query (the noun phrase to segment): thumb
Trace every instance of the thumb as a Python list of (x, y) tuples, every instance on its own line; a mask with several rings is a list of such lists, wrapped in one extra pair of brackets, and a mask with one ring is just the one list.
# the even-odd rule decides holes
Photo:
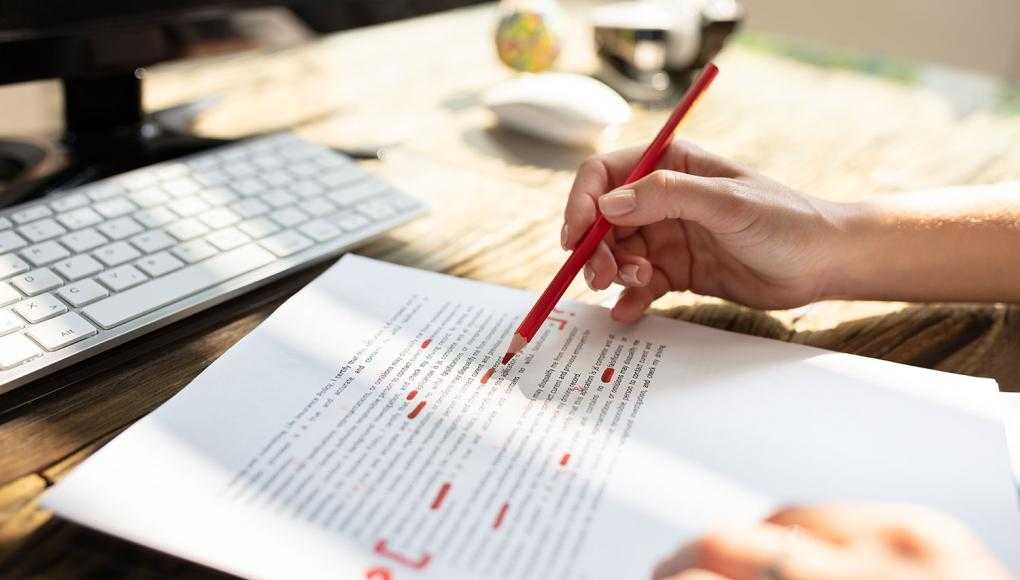
[(658, 170), (643, 178), (599, 197), (599, 209), (609, 222), (617, 226), (644, 226), (668, 219), (680, 219), (696, 222), (715, 233), (726, 233), (738, 231), (751, 222), (749, 198), (740, 182), (726, 178), (705, 177), (667, 170)]

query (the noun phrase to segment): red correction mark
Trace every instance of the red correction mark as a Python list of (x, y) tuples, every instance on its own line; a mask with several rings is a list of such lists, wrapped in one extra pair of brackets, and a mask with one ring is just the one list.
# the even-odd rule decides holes
[(387, 568), (381, 566), (377, 566), (366, 570), (366, 580), (392, 580), (393, 577), (391, 571)]
[[(547, 321), (551, 321), (556, 323), (561, 331), (564, 329), (568, 321), (565, 319), (551, 316), (547, 318)], [(576, 314), (574, 312), (563, 310), (558, 309), (554, 309), (553, 312), (570, 316), (574, 316)]]
[(421, 344), (421, 348), (424, 349), (429, 348), (427, 347), (431, 344), (432, 340), (433, 339), (429, 338), (424, 340)]
[(421, 570), (427, 566), (431, 559), (431, 555), (427, 553), (423, 553), (416, 561), (408, 557), (391, 551), (387, 548), (385, 539), (380, 539), (376, 544), (374, 549), (377, 554), (381, 556), (386, 557), (412, 569)]
[(504, 503), (501, 507), (494, 521), (493, 525), (493, 529), (499, 529), (503, 523), (506, 517), (507, 512), (509, 508), (508, 503)]
[(410, 400), (409, 401), (414, 399), (418, 393), (418, 391), (416, 390), (412, 390), (408, 392), (406, 396), (406, 400)]
[(615, 369), (611, 367), (607, 367), (603, 372), (601, 376), (601, 380), (603, 383), (607, 383), (611, 381), (615, 371)]
[(559, 462), (560, 467), (561, 466), (565, 466), (567, 465), (569, 461), (571, 456), (570, 453), (564, 453), (561, 458)]
[(484, 373), (480, 379), (481, 384), (486, 384), (495, 372), (495, 367), (489, 369)]
[(431, 510), (438, 510), (441, 506), (443, 502), (448, 494), (451, 488), (451, 483), (445, 481), (441, 486), (435, 498), (430, 507)]
[(420, 401), (416, 406), (408, 415), (408, 419), (412, 419), (416, 418), (426, 405), (426, 401)]

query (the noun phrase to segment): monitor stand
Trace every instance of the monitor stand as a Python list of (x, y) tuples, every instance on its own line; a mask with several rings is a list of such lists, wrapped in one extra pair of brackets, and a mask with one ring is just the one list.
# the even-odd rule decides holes
[[(63, 79), (65, 132), (60, 140), (67, 160), (63, 168), (48, 176), (12, 186), (0, 194), (0, 207), (40, 197), (56, 191), (77, 186), (112, 175), (226, 144), (232, 140), (198, 137), (187, 133), (195, 116), (202, 108), (201, 103), (190, 104), (146, 115), (142, 108), (142, 76), (140, 71), (116, 74), (102, 77)], [(12, 141), (0, 141), (0, 171), (10, 174), (19, 170), (27, 175), (44, 157), (36, 146)]]

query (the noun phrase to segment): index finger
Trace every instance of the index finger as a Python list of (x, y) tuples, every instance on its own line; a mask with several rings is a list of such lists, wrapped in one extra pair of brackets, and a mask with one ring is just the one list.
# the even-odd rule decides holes
[(597, 218), (597, 198), (621, 184), (630, 168), (636, 163), (642, 151), (638, 146), (603, 155), (595, 156), (585, 161), (579, 168), (569, 194), (564, 212), (564, 234), (562, 238), (565, 249), (572, 249)]

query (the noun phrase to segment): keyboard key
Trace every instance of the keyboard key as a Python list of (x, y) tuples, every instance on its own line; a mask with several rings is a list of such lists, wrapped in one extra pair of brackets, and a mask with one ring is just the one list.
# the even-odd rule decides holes
[(187, 218), (174, 223), (166, 227), (165, 231), (180, 241), (186, 241), (203, 235), (209, 232), (209, 228), (203, 224), (198, 220), (194, 218)]
[(71, 230), (75, 230), (94, 225), (103, 221), (102, 217), (92, 209), (87, 207), (83, 207), (57, 215), (56, 218), (62, 225)]
[(34, 296), (58, 287), (63, 284), (62, 280), (48, 268), (40, 268), (26, 273), (20, 274), (9, 281), (26, 296)]
[(307, 248), (313, 245), (312, 240), (294, 231), (287, 230), (275, 235), (267, 237), (259, 241), (258, 243), (279, 257), (285, 257)]
[(115, 240), (122, 239), (142, 232), (145, 228), (129, 217), (126, 216), (110, 220), (98, 226), (97, 229), (109, 238)]
[(373, 180), (369, 180), (362, 183), (357, 184), (332, 192), (328, 195), (329, 199), (341, 206), (349, 206), (376, 196), (385, 191), (388, 186), (386, 184)]
[(318, 242), (323, 242), (339, 236), (342, 232), (339, 228), (322, 219), (315, 219), (298, 227), (298, 230), (303, 234), (310, 237)]
[(332, 190), (350, 185), (359, 181), (365, 177), (365, 173), (353, 165), (346, 165), (335, 167), (327, 171), (319, 176), (319, 182), (328, 188)]
[(90, 204), (89, 198), (84, 193), (74, 193), (59, 197), (48, 203), (54, 212), (64, 212)]
[(215, 169), (211, 169), (206, 171), (202, 171), (194, 175), (193, 178), (204, 186), (208, 187), (226, 184), (231, 181), (231, 177), (219, 170)]
[(58, 296), (70, 304), (75, 307), (80, 307), (95, 301), (101, 298), (108, 296), (109, 292), (97, 282), (91, 279), (85, 279), (65, 286), (57, 291)]
[(51, 218), (46, 218), (31, 223), (18, 228), (18, 232), (29, 241), (34, 243), (43, 241), (66, 233), (66, 229)]
[(313, 198), (311, 199), (307, 199), (297, 204), (298, 208), (312, 216), (324, 216), (334, 212), (335, 206), (324, 198)]
[(135, 204), (122, 197), (119, 197), (96, 203), (93, 207), (96, 211), (108, 219), (119, 217), (123, 215), (131, 213), (139, 209)]
[(133, 218), (147, 228), (154, 228), (165, 225), (178, 219), (178, 216), (169, 210), (163, 207), (154, 207), (156, 208), (144, 209), (135, 213)]
[(147, 276), (132, 265), (125, 265), (103, 272), (96, 277), (101, 283), (109, 288), (114, 292), (118, 292), (137, 285), (147, 280)]
[(290, 186), (290, 191), (296, 195), (303, 198), (317, 197), (322, 195), (325, 191), (325, 188), (313, 181), (304, 181)]
[(5, 255), (0, 255), (0, 279), (6, 278), (13, 275), (28, 271), (30, 267), (27, 263), (18, 256), (14, 254), (9, 254)]
[(162, 189), (173, 197), (178, 198), (187, 197), (199, 192), (203, 187), (197, 182), (187, 177), (183, 177), (162, 183)]
[(245, 219), (257, 216), (269, 211), (269, 206), (257, 199), (252, 198), (245, 199), (231, 205), (231, 209), (241, 217)]
[(0, 336), (6, 335), (23, 327), (24, 325), (24, 321), (10, 310), (0, 310)]
[(298, 200), (295, 196), (283, 191), (275, 191), (262, 195), (261, 199), (272, 207), (277, 208), (284, 207), (294, 203)]
[(196, 196), (192, 196), (173, 201), (165, 206), (173, 211), (183, 217), (193, 216), (209, 209), (209, 205)]
[(39, 204), (41, 205), (35, 205), (13, 213), (10, 216), (13, 221), (18, 224), (24, 224), (50, 215), (53, 213), (47, 206)]
[(95, 257), (108, 266), (116, 266), (136, 259), (140, 257), (141, 253), (124, 241), (119, 241), (107, 245), (100, 248), (93, 253)]
[(280, 230), (280, 226), (267, 218), (262, 217), (258, 217), (241, 222), (237, 227), (243, 232), (256, 239), (264, 237), (274, 233)]
[(358, 209), (361, 213), (365, 214), (376, 220), (382, 220), (395, 214), (396, 210), (388, 204), (386, 200), (378, 200), (360, 205)]
[(308, 220), (310, 216), (294, 207), (289, 207), (272, 212), (269, 217), (284, 227), (290, 227)]
[(104, 328), (111, 328), (186, 297), (273, 262), (275, 258), (272, 254), (252, 243), (214, 257), (200, 264), (193, 265), (148, 282), (85, 307), (82, 311), (86, 316)]
[(350, 232), (358, 230), (363, 228), (371, 223), (369, 219), (364, 216), (354, 212), (347, 212), (338, 214), (329, 218), (333, 223), (341, 228), (345, 231)]
[(22, 295), (7, 282), (0, 282), (0, 306), (6, 306), (21, 299)]
[(193, 240), (175, 247), (170, 251), (176, 256), (189, 263), (197, 263), (219, 253), (219, 251), (209, 243), (204, 240)]
[(78, 314), (71, 312), (62, 315), (31, 327), (26, 333), (31, 338), (48, 351), (54, 351), (93, 335), (97, 334), (97, 329)]
[(30, 323), (34, 324), (61, 314), (67, 311), (67, 307), (58, 299), (49, 293), (26, 299), (16, 304), (12, 309)]
[(161, 205), (171, 200), (171, 195), (156, 187), (150, 187), (130, 193), (127, 197), (134, 203), (143, 208), (148, 208)]
[(189, 167), (183, 163), (174, 162), (172, 163), (165, 163), (152, 168), (158, 179), (167, 180), (188, 175), (190, 171)]
[(251, 157), (251, 162), (263, 169), (271, 169), (279, 167), (287, 161), (277, 155), (263, 154), (259, 154)]
[(118, 196), (124, 194), (127, 190), (123, 184), (112, 181), (102, 181), (85, 186), (82, 190), (91, 200), (98, 201)]
[(164, 251), (150, 255), (135, 262), (136, 266), (151, 277), (157, 277), (185, 266), (183, 262), (169, 253)]
[(66, 257), (70, 255), (69, 251), (55, 241), (49, 241), (27, 247), (19, 253), (34, 266), (41, 266)]
[(232, 192), (222, 187), (217, 187), (208, 189), (200, 193), (199, 197), (204, 201), (212, 206), (222, 206), (233, 202), (237, 200), (238, 196)]
[(230, 175), (237, 178), (246, 177), (258, 172), (258, 167), (249, 163), (241, 161), (228, 163), (223, 166), (224, 171)]
[(4, 231), (0, 233), (0, 254), (4, 254), (22, 247), (26, 246), (27, 242), (23, 238), (13, 231)]
[(176, 244), (176, 240), (160, 230), (154, 230), (143, 233), (131, 238), (130, 242), (144, 253), (149, 254), (168, 248)]
[(207, 236), (205, 239), (220, 250), (229, 250), (242, 245), (250, 241), (249, 237), (235, 228), (229, 227), (215, 232)]
[(126, 174), (117, 178), (121, 185), (133, 190), (140, 189), (151, 186), (157, 182), (157, 177), (154, 172), (143, 169)]
[(12, 227), (12, 223), (8, 218), (4, 217), (0, 217), (0, 230), (1, 230)]
[(64, 260), (61, 260), (52, 266), (64, 279), (72, 281), (91, 276), (103, 270), (104, 266), (88, 254), (80, 254)]
[(93, 249), (109, 242), (109, 240), (90, 227), (64, 236), (59, 240), (74, 252), (79, 253)]
[(220, 207), (222, 208), (215, 208), (201, 214), (198, 218), (212, 229), (217, 230), (234, 224), (242, 220), (238, 215), (229, 209)]
[(290, 173), (300, 178), (307, 178), (318, 174), (322, 170), (313, 162), (304, 161), (290, 165), (286, 168)]
[(247, 197), (258, 194), (265, 191), (268, 187), (265, 182), (255, 178), (248, 178), (235, 181), (230, 184), (231, 188), (243, 197)]
[(43, 352), (36, 344), (21, 334), (15, 334), (0, 338), (0, 370), (8, 370), (42, 354)]
[(292, 182), (294, 178), (289, 174), (283, 171), (279, 170), (265, 173), (260, 176), (268, 185), (277, 187), (286, 185)]

